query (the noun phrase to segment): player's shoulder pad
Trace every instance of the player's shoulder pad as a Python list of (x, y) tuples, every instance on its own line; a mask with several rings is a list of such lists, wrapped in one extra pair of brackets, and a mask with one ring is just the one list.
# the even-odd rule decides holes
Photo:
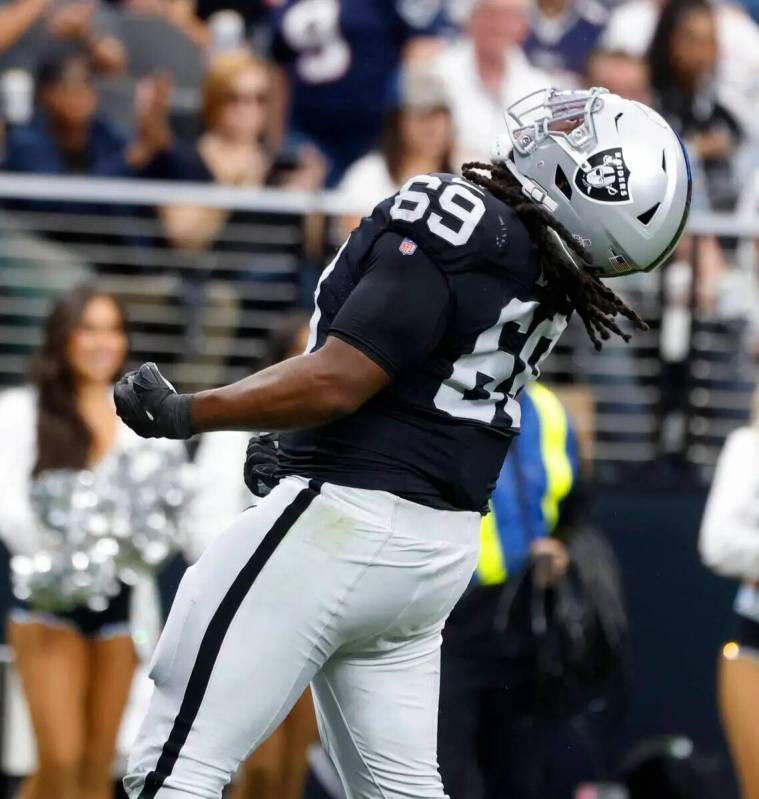
[(413, 177), (392, 197), (383, 202), (375, 209), (374, 218), (420, 247), (446, 271), (472, 271), (522, 262), (528, 258), (530, 246), (528, 234), (511, 207), (481, 187), (461, 177), (445, 173), (432, 173)]

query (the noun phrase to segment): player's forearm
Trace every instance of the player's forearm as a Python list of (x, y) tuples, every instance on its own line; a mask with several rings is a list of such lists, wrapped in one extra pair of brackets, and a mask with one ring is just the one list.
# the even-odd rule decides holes
[(139, 369), (125, 374), (113, 389), (117, 413), (139, 435), (146, 438), (188, 439), (195, 433), (219, 430), (256, 430), (284, 431), (318, 426), (354, 412), (391, 382), (390, 374), (359, 349), (333, 336), (328, 336), (325, 343), (317, 352), (291, 359), (231, 385), (194, 394), (179, 394), (153, 363), (145, 363)]
[(348, 413), (353, 409), (335, 376), (314, 363), (314, 356), (304, 355), (278, 364), (228, 386), (200, 392), (194, 396), (192, 407), (193, 426), (199, 432), (229, 429), (270, 430), (275, 431), (318, 426)]
[(282, 431), (320, 426), (355, 411), (391, 381), (388, 375), (356, 348), (330, 337), (325, 346), (315, 353), (292, 358), (233, 384), (194, 395), (192, 405), (193, 428), (198, 432), (231, 429)]

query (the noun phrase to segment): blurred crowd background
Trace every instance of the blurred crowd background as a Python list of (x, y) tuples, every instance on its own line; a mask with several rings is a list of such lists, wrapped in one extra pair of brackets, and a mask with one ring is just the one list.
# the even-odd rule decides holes
[[(520, 718), (505, 738), (527, 740), (542, 756), (525, 788), (473, 786), (451, 799), (569, 796), (584, 781), (581, 798), (623, 798), (621, 773), (631, 797), (733, 797), (733, 778), (717, 719), (715, 663), (725, 641), (733, 585), (708, 574), (699, 561), (697, 538), (706, 495), (725, 439), (750, 423), (751, 397), (759, 369), (759, 120), (759, 5), (695, 0), (233, 0), (0, 0), (0, 388), (14, 390), (29, 380), (29, 359), (43, 344), (51, 301), (80, 283), (97, 281), (98, 292), (118, 298), (129, 321), (128, 365), (155, 359), (180, 389), (191, 390), (236, 379), (293, 351), (322, 268), (360, 218), (415, 174), (459, 170), (464, 160), (486, 160), (492, 142), (505, 131), (503, 112), (510, 103), (540, 88), (600, 87), (656, 107), (681, 136), (691, 156), (694, 189), (690, 227), (672, 260), (657, 273), (626, 278), (620, 291), (650, 324), (650, 331), (596, 353), (573, 324), (547, 362), (542, 379), (556, 391), (576, 436), (584, 525), (602, 529), (611, 543), (609, 573), (620, 573), (615, 598), (625, 597), (629, 641), (597, 718), (588, 722), (588, 703), (560, 715), (562, 725), (524, 738), (525, 710), (493, 705)], [(304, 753), (314, 734), (307, 707), (240, 778), (240, 796), (296, 799), (308, 768)], [(237, 439), (188, 453), (210, 488), (194, 508), (193, 545), (183, 554), (191, 562), (225, 520), (248, 500), (218, 487), (240, 468), (244, 442)], [(745, 487), (754, 525), (743, 550), (706, 546), (705, 560), (721, 574), (756, 580), (759, 569), (759, 488)], [(4, 680), (2, 770), (18, 778), (30, 770), (21, 739), (17, 691), (10, 672)], [(0, 533), (11, 555), (20, 544), (16, 518), (6, 510), (10, 489), (0, 493)], [(333, 775), (318, 749), (310, 752), (311, 780), (336, 797)], [(3, 404), (2, 430), (20, 425), (28, 399)], [(166, 606), (183, 565), (173, 560), (158, 583)], [(736, 473), (759, 474), (759, 447), (745, 449)], [(501, 756), (500, 744), (479, 749), (483, 761)], [(484, 714), (477, 735), (499, 726)], [(549, 535), (561, 524), (540, 518)], [(468, 626), (460, 648), (468, 652)]]

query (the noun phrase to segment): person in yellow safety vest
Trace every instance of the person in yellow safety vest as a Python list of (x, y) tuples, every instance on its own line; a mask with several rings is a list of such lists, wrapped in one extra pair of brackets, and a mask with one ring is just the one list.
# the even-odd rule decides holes
[(521, 432), (511, 446), (490, 502), (490, 512), (482, 519), (480, 560), (472, 583), (450, 616), (443, 633), (438, 749), (440, 770), (449, 799), (533, 799), (538, 796), (535, 751), (542, 743), (535, 738), (536, 725), (526, 718), (529, 659), (526, 652), (530, 619), (527, 609), (515, 604), (506, 634), (495, 629), (505, 582), (523, 570), (532, 558), (542, 555), (550, 570), (549, 580), (565, 573), (570, 557), (560, 535), (575, 512), (579, 466), (577, 439), (569, 416), (556, 395), (543, 385), (535, 382), (519, 395), (522, 412)]

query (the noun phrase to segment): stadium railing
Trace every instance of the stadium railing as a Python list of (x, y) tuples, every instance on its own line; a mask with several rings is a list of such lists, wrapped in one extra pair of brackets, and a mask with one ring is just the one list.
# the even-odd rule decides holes
[[(336, 193), (296, 193), (274, 189), (257, 190), (201, 184), (120, 179), (72, 178), (0, 174), (0, 386), (22, 382), (29, 354), (40, 340), (42, 323), (55, 293), (93, 276), (124, 300), (132, 326), (132, 364), (148, 358), (160, 361), (177, 383), (189, 390), (240, 378), (265, 358), (267, 338), (293, 310), (307, 305), (318, 275), (337, 243), (331, 221), (351, 210)], [(664, 271), (617, 285), (652, 326), (649, 332), (635, 335), (630, 345), (611, 340), (600, 354), (593, 351), (580, 326), (574, 323), (544, 365), (545, 380), (558, 385), (583, 385), (593, 397), (594, 414), (577, 422), (592, 427), (598, 477), (612, 481), (631, 470), (645, 475), (652, 460), (669, 458), (692, 467), (698, 477), (708, 478), (725, 435), (746, 419), (756, 370), (741, 337), (746, 335), (747, 321), (700, 310), (696, 301), (698, 264), (690, 263), (687, 307), (674, 315), (685, 346), (676, 363), (661, 359), (662, 324), (672, 326)], [(741, 290), (757, 292), (752, 241), (759, 238), (759, 218), (748, 205), (737, 214), (693, 214), (688, 227), (694, 238), (713, 234), (739, 241), (735, 268)], [(169, 245), (158, 208), (173, 205), (195, 205), (225, 212), (226, 220), (207, 249), (184, 249)]]

